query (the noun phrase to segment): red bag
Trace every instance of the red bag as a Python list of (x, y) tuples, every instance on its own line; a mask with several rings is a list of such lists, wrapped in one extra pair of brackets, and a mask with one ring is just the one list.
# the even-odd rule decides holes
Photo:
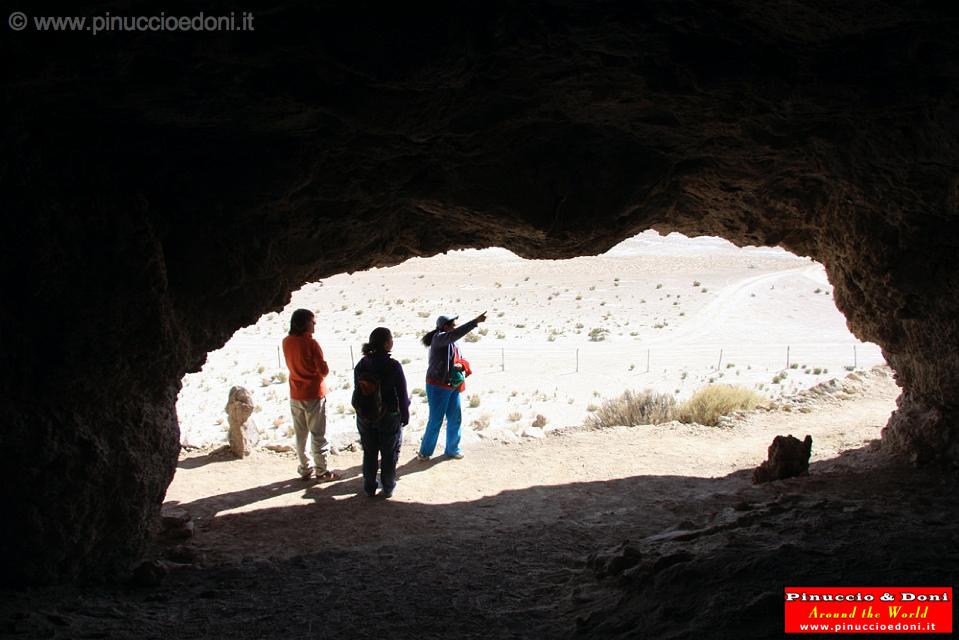
[[(451, 385), (456, 390), (460, 392), (465, 391), (465, 380), (472, 372), (469, 363), (465, 359), (457, 358), (453, 362), (453, 371), (451, 371)], [(458, 364), (462, 369), (460, 372), (457, 368)], [(457, 386), (457, 383), (460, 376), (462, 379)]]

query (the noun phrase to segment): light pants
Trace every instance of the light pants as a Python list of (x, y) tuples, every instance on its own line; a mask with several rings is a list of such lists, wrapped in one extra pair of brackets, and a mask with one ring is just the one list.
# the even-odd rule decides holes
[(296, 450), (299, 462), (298, 473), (303, 477), (308, 477), (313, 473), (313, 468), (306, 454), (306, 447), (307, 435), (311, 436), (313, 460), (317, 476), (327, 472), (327, 457), (329, 446), (326, 437), (326, 398), (312, 400), (290, 400), (296, 443)]
[(445, 455), (452, 456), (460, 453), (461, 428), (462, 417), (459, 391), (445, 388), (427, 383), (426, 392), (429, 409), (429, 416), (420, 448), (420, 454), (424, 456), (431, 456), (435, 449), (444, 415), (447, 423)]

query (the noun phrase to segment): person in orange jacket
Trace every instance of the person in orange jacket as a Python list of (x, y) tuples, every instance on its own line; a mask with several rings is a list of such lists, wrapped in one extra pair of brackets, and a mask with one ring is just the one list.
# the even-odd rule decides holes
[[(292, 314), (289, 335), (283, 339), (282, 346), (289, 372), (290, 402), (296, 441), (296, 450), (299, 462), (297, 471), (302, 479), (309, 480), (315, 472), (317, 481), (324, 482), (339, 480), (340, 476), (328, 468), (328, 456), (329, 444), (326, 438), (326, 390), (325, 380), (330, 368), (324, 358), (321, 347), (313, 337), (316, 322), (314, 314), (306, 309), (297, 309)], [(306, 454), (306, 443), (308, 434), (312, 442), (312, 465)]]

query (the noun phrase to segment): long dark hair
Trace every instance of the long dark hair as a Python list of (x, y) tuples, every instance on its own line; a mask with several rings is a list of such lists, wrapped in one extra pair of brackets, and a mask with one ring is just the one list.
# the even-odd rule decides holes
[(435, 329), (424, 335), (421, 339), (421, 341), (425, 347), (431, 346), (432, 341), (435, 335), (439, 330)]
[(386, 348), (386, 343), (393, 338), (389, 329), (384, 327), (377, 327), (370, 334), (368, 343), (363, 344), (361, 348), (363, 355), (370, 356), (380, 354), (389, 354)]
[(294, 311), (291, 317), (291, 321), (289, 335), (294, 336), (301, 336), (308, 330), (308, 322), (314, 318), (314, 314), (311, 310), (301, 308)]

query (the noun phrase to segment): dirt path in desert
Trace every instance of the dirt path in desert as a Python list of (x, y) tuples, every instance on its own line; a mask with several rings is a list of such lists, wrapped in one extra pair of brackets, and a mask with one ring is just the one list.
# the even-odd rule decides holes
[(653, 336), (645, 341), (650, 345), (667, 345), (693, 343), (709, 338), (715, 332), (715, 328), (725, 322), (730, 312), (740, 308), (747, 295), (754, 290), (764, 289), (789, 276), (802, 275), (811, 279), (810, 274), (816, 271), (816, 267), (803, 267), (785, 269), (739, 279), (728, 283), (720, 289), (716, 298), (693, 314), (689, 319), (667, 335)]
[[(779, 410), (753, 413), (737, 419), (725, 428), (678, 424), (596, 430), (563, 430), (541, 440), (525, 438), (515, 445), (480, 440), (461, 461), (438, 456), (426, 463), (414, 459), (415, 446), (406, 445), (399, 466), (400, 481), (392, 499), (369, 498), (362, 494), (361, 453), (345, 451), (331, 458), (332, 465), (345, 476), (339, 483), (318, 484), (297, 479), (293, 455), (262, 452), (238, 462), (222, 452), (184, 455), (168, 493), (165, 509), (185, 509), (195, 521), (195, 543), (212, 563), (287, 557), (325, 548), (402, 544), (439, 529), (450, 535), (459, 531), (494, 530), (502, 526), (547, 527), (558, 520), (588, 521), (601, 518), (601, 512), (611, 508), (631, 511), (661, 508), (669, 499), (651, 488), (662, 478), (717, 479), (699, 484), (709, 493), (748, 485), (748, 478), (724, 478), (737, 471), (754, 469), (766, 456), (766, 447), (776, 435), (790, 433), (800, 438), (813, 435), (813, 461), (826, 460), (878, 437), (893, 407), (898, 390), (886, 372), (822, 388)], [(612, 483), (626, 482), (638, 488), (625, 503), (611, 506), (612, 495), (598, 501), (596, 494)], [(445, 520), (435, 515), (452, 510), (458, 518)]]

